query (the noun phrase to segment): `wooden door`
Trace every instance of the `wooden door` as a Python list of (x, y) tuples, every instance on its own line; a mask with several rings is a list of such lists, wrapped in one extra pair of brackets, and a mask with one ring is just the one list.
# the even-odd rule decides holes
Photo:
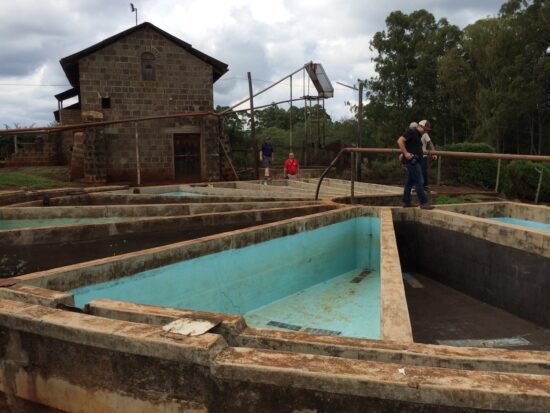
[(200, 134), (187, 134), (179, 133), (174, 135), (174, 156), (175, 180), (190, 182), (194, 181), (196, 182), (201, 180)]

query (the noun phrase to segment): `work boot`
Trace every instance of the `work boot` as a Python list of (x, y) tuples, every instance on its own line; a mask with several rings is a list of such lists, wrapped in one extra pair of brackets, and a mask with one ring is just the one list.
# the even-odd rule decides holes
[(409, 208), (413, 206), (409, 203), (407, 204), (408, 203), (404, 203), (403, 206), (403, 208)]
[(429, 203), (425, 203), (420, 205), (420, 209), (429, 210), (433, 210), (434, 208), (434, 206)]

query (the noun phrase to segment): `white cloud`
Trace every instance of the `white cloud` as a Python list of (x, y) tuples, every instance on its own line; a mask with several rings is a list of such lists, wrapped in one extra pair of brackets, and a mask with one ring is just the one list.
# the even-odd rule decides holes
[[(336, 80), (351, 84), (374, 75), (373, 54), (369, 49), (369, 42), (375, 32), (385, 28), (385, 19), (391, 11), (401, 9), (405, 14), (424, 7), (438, 19), (446, 16), (450, 23), (462, 27), (478, 19), (497, 13), (503, 0), (419, 0), (412, 2), (397, 0), (350, 0), (343, 2), (332, 0), (264, 0), (134, 0), (140, 22), (148, 21), (210, 55), (228, 64), (230, 71), (215, 84), (215, 104), (228, 105), (235, 103), (248, 95), (247, 72), (251, 72), (254, 80), (254, 90), (259, 90), (297, 69), (310, 60), (322, 63), (335, 88), (335, 98), (326, 101), (326, 107), (335, 120), (351, 115), (344, 102), (357, 99), (356, 93), (335, 84)], [(0, 124), (45, 125), (53, 119), (52, 112), (58, 108), (54, 95), (69, 87), (58, 60), (79, 51), (132, 26), (135, 22), (128, 1), (98, 0), (19, 0), (3, 3), (0, 18), (0, 37), (3, 41), (0, 51)], [(289, 98), (289, 81), (258, 98), (258, 104)], [(294, 77), (294, 96), (302, 95), (301, 77)], [(9, 84), (66, 85), (57, 87), (45, 86), (5, 86)]]

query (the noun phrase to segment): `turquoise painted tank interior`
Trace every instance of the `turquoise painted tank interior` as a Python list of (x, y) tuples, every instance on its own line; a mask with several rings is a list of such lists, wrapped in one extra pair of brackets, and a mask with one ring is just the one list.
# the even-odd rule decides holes
[(374, 217), (359, 217), (335, 224), (237, 249), (228, 250), (150, 270), (112, 281), (72, 290), (77, 306), (82, 307), (91, 300), (105, 298), (154, 305), (225, 313), (242, 314), (250, 326), (355, 337), (380, 338), (380, 221)]
[(490, 219), (504, 223), (511, 224), (541, 230), (550, 232), (550, 224), (546, 224), (542, 222), (527, 220), (508, 217), (494, 217)]

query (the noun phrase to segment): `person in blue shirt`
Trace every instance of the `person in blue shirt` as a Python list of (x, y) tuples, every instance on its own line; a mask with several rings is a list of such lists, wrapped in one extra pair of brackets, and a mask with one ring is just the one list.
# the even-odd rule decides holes
[(407, 172), (407, 180), (405, 184), (403, 198), (403, 207), (411, 207), (411, 191), (414, 185), (420, 204), (420, 208), (429, 210), (433, 208), (428, 199), (424, 190), (424, 184), (421, 164), (423, 156), (421, 137), (426, 131), (431, 129), (430, 123), (426, 120), (422, 120), (415, 128), (410, 128), (398, 138), (397, 143), (403, 155)]
[(271, 139), (270, 137), (266, 137), (264, 142), (259, 153), (259, 158), (262, 164), (262, 167), (265, 168), (264, 177), (266, 180), (270, 179), (270, 167), (272, 166), (273, 158), (274, 153)]

